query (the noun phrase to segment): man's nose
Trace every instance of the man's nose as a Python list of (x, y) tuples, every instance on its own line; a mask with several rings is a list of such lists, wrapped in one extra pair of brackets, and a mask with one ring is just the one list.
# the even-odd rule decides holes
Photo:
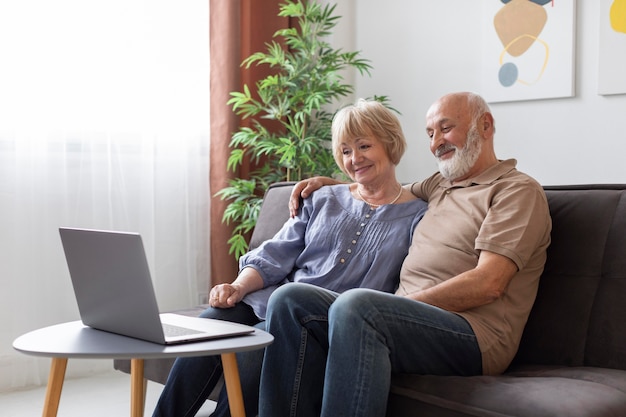
[(443, 134), (440, 132), (434, 131), (430, 139), (430, 146), (431, 150), (434, 150), (438, 148), (443, 142)]

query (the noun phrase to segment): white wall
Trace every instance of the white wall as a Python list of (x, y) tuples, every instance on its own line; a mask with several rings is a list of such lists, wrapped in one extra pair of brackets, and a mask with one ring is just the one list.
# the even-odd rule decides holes
[[(445, 93), (464, 90), (481, 93), (481, 1), (455, 0), (426, 1), (422, 0), (340, 0), (338, 11), (343, 17), (337, 29), (336, 40), (349, 48), (361, 51), (363, 57), (371, 60), (374, 70), (371, 77), (356, 77), (356, 96), (390, 95), (393, 106), (402, 113), (401, 118), (410, 146), (398, 170), (400, 180), (405, 182), (422, 179), (436, 170), (424, 129), (424, 114), (432, 102)], [(499, 158), (517, 158), (519, 169), (533, 176), (543, 185), (594, 183), (626, 183), (626, 168), (622, 162), (626, 151), (626, 95), (598, 96), (597, 91), (600, 2), (595, 0), (577, 0), (575, 97), (570, 98), (496, 103), (491, 105), (497, 124), (496, 149)]]

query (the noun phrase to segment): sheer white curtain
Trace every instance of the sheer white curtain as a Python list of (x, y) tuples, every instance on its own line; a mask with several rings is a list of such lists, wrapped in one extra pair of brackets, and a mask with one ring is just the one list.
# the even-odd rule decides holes
[[(205, 300), (208, 289), (208, 246), (209, 78), (208, 1), (144, 0), (26, 0), (22, 1), (0, 1), (0, 245), (0, 315), (6, 321), (0, 328), (0, 391), (45, 382), (50, 362), (14, 352), (10, 344), (20, 334), (44, 326), (79, 318), (58, 234), (58, 226), (68, 226), (137, 231), (143, 236), (160, 307), (165, 310), (194, 305)], [(110, 361), (70, 361), (68, 376), (112, 368)]]

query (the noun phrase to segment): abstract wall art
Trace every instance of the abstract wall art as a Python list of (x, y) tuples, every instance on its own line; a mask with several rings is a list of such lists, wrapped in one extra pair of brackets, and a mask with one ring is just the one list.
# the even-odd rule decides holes
[(489, 102), (497, 102), (568, 97), (574, 96), (575, 7), (575, 0), (483, 0), (483, 44), (482, 93)]
[(600, 7), (599, 59), (598, 86), (598, 93), (602, 95), (618, 94), (622, 94), (626, 93), (626, 0), (600, 0)]

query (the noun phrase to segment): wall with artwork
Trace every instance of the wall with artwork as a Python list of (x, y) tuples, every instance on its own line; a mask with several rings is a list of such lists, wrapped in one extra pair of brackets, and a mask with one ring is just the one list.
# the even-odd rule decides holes
[(574, 96), (574, 39), (576, 25), (575, 0), (511, 0), (507, 2), (490, 0), (483, 0), (482, 27), (483, 32), (482, 45), (482, 71), (483, 95), (490, 102), (567, 97)]
[[(424, 114), (434, 99), (447, 92), (463, 90), (475, 91), (490, 99), (497, 126), (496, 151), (500, 158), (517, 158), (519, 169), (526, 171), (544, 184), (565, 184), (615, 182), (626, 182), (626, 165), (623, 160), (626, 153), (626, 66), (626, 34), (620, 30), (626, 25), (625, 0), (484, 0), (478, 1), (456, 0), (421, 1), (409, 0), (340, 0), (338, 10), (342, 16), (335, 37), (341, 46), (361, 51), (364, 57), (370, 59), (374, 68), (371, 77), (355, 77), (356, 94), (363, 97), (381, 94), (390, 96), (394, 105), (402, 114), (401, 119), (410, 144), (398, 171), (402, 181), (422, 179), (436, 170), (424, 129)], [(523, 27), (503, 41), (496, 33), (494, 18), (499, 11), (513, 12), (513, 22), (519, 12), (512, 7), (530, 10), (536, 20), (545, 14), (545, 21), (539, 32), (528, 33)], [(503, 87), (499, 78), (499, 67), (508, 62), (517, 66), (518, 75), (509, 87)], [(524, 53), (516, 57), (510, 54), (512, 47), (532, 40)], [(507, 23), (500, 23), (500, 29), (511, 29)], [(519, 81), (534, 81), (533, 85), (525, 85)], [(485, 85), (488, 77), (493, 85)], [(493, 39), (485, 39), (490, 32)]]
[(599, 60), (598, 93), (603, 95), (616, 94), (626, 94), (626, 0), (600, 0), (599, 39)]

